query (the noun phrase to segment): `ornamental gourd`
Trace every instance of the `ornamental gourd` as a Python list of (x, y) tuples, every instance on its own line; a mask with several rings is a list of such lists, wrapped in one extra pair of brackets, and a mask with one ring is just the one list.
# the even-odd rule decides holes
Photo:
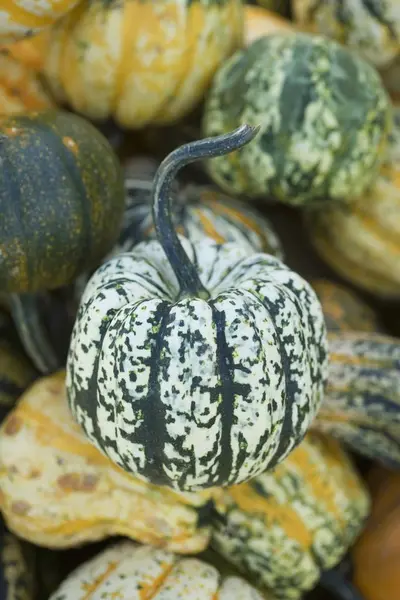
[(351, 206), (329, 206), (322, 210), (313, 210), (307, 216), (307, 225), (311, 241), (319, 254), (336, 272), (352, 283), (382, 298), (400, 298), (400, 263), (399, 259), (400, 247), (400, 110), (396, 109), (394, 123), (385, 160), (377, 180), (369, 191), (353, 200)]
[(73, 571), (49, 600), (87, 600), (89, 591), (93, 599), (144, 600), (274, 600), (268, 596), (261, 595), (257, 590), (240, 577), (221, 575), (215, 567), (196, 558), (186, 558), (177, 556), (165, 550), (155, 549), (148, 546), (140, 546), (128, 541), (122, 541), (108, 548)]
[(28, 547), (11, 533), (5, 529), (4, 524), (0, 521), (0, 580), (1, 584), (0, 591), (2, 600), (35, 600), (37, 597), (37, 585), (35, 569), (36, 564), (33, 549)]
[(111, 116), (123, 127), (140, 128), (152, 123), (162, 124), (176, 121), (191, 110), (202, 98), (218, 66), (242, 44), (244, 22), (242, 0), (199, 0), (195, 2), (184, 0), (122, 0), (118, 3), (93, 0), (89, 3), (81, 3), (73, 13), (55, 25), (51, 40), (51, 48), (45, 70), (50, 87), (60, 101), (68, 101), (74, 109), (93, 119), (104, 119)]
[(49, 50), (49, 36), (47, 31), (46, 31), (25, 39), (20, 40), (16, 42), (7, 44), (0, 44), (0, 55), (10, 56), (27, 67), (39, 73), (43, 68), (46, 54)]
[(354, 581), (366, 600), (397, 600), (399, 591), (400, 555), (398, 539), (400, 534), (399, 498), (400, 490), (400, 474), (375, 467), (368, 475), (368, 482), (372, 497), (372, 511), (363, 532), (353, 550), (354, 572)]
[(3, 1), (0, 13), (0, 42), (8, 41), (31, 36), (33, 34), (49, 26), (73, 8), (80, 0), (42, 0), (39, 2), (28, 0), (10, 0), (5, 3)]
[(302, 440), (322, 399), (327, 363), (326, 333), (320, 304), (310, 286), (275, 257), (254, 252), (234, 243), (219, 244), (207, 237), (194, 244), (175, 233), (169, 204), (171, 181), (179, 168), (200, 158), (216, 156), (234, 150), (250, 141), (257, 132), (254, 128), (244, 126), (227, 135), (195, 142), (179, 148), (163, 161), (155, 177), (153, 215), (158, 241), (144, 242), (102, 265), (91, 279), (83, 295), (72, 335), (67, 365), (67, 389), (72, 412), (92, 442), (125, 470), (146, 481), (183, 490), (188, 490), (228, 485), (249, 479), (265, 469), (275, 467)]
[(217, 517), (214, 522), (212, 546), (243, 573), (250, 577), (262, 588), (273, 594), (275, 598), (298, 600), (319, 581), (344, 600), (361, 600), (349, 582), (345, 581), (339, 571), (327, 572), (338, 565), (359, 534), (369, 511), (369, 496), (349, 457), (335, 440), (309, 433), (302, 443), (273, 472), (266, 472), (246, 483), (226, 488), (216, 505)]
[(96, 266), (113, 245), (118, 235), (124, 207), (123, 176), (117, 160), (106, 139), (90, 124), (78, 116), (62, 112), (50, 111), (45, 113), (9, 118), (0, 123), (1, 166), (0, 171), (0, 284), (2, 290), (10, 293), (14, 317), (25, 346), (36, 366), (42, 371), (52, 370), (58, 366), (44, 330), (40, 325), (39, 310), (36, 293), (42, 290), (51, 290), (71, 283), (79, 273)]
[(321, 303), (328, 331), (337, 332), (359, 331), (360, 332), (378, 332), (383, 330), (377, 314), (372, 308), (355, 293), (351, 290), (344, 286), (335, 282), (321, 279), (312, 281), (311, 283)]
[(114, 535), (121, 535), (175, 552), (194, 553), (203, 551), (210, 540), (212, 497), (218, 497), (218, 490), (193, 493), (180, 493), (143, 483), (116, 466), (90, 443), (70, 414), (65, 393), (65, 374), (61, 372), (38, 380), (25, 394), (3, 424), (0, 431), (0, 481), (1, 491), (0, 508), (10, 529), (20, 537), (38, 545), (61, 549), (104, 539)]
[(35, 111), (44, 111), (50, 109), (55, 105), (49, 94), (44, 87), (37, 74), (27, 66), (8, 55), (0, 52), (0, 117)]
[(286, 32), (290, 34), (295, 32), (295, 29), (290, 21), (273, 12), (259, 6), (245, 5), (245, 41), (244, 46), (247, 47), (253, 42), (263, 36), (278, 33)]
[(400, 16), (398, 0), (355, 0), (293, 0), (293, 11), (296, 22), (303, 27), (334, 39), (344, 44), (377, 66), (381, 67), (388, 64), (400, 55)]
[(400, 468), (400, 339), (372, 333), (349, 332), (345, 333), (329, 334), (329, 375), (324, 400), (313, 425), (315, 429), (335, 437), (346, 444), (354, 451), (391, 467)]
[(388, 96), (375, 69), (336, 43), (325, 38), (299, 33), (291, 35), (275, 33), (257, 40), (246, 49), (238, 52), (221, 66), (213, 81), (206, 103), (203, 124), (204, 135), (219, 135), (245, 122), (251, 125), (261, 124), (261, 131), (255, 143), (230, 155), (217, 158), (208, 164), (209, 174), (224, 191), (255, 197), (271, 197), (289, 204), (302, 205), (321, 202), (326, 204), (331, 200), (348, 200), (362, 193), (375, 177), (382, 158), (391, 121), (391, 109)]

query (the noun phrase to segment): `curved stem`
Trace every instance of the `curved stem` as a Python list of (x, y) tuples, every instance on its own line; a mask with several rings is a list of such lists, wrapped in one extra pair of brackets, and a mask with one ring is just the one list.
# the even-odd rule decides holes
[(41, 373), (46, 374), (53, 372), (59, 369), (62, 365), (52, 345), (42, 322), (39, 306), (39, 298), (34, 294), (12, 294), (10, 298), (10, 303), (12, 316), (23, 346), (27, 354), (32, 361), (34, 365)]
[(332, 569), (323, 572), (320, 579), (320, 585), (340, 600), (366, 600), (363, 596), (339, 569)]
[(167, 156), (158, 168), (153, 185), (153, 219), (158, 239), (176, 275), (180, 289), (180, 296), (195, 296), (207, 299), (209, 294), (202, 285), (196, 269), (184, 250), (175, 230), (171, 213), (171, 186), (178, 171), (185, 166), (197, 160), (225, 155), (242, 147), (251, 141), (258, 132), (259, 128), (243, 125), (230, 133), (189, 143), (180, 147)]

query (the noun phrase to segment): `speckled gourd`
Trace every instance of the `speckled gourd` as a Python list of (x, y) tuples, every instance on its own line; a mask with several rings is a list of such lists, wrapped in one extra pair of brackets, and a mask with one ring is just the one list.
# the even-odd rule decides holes
[(310, 212), (307, 217), (308, 228), (310, 239), (320, 256), (339, 274), (352, 283), (382, 298), (400, 298), (400, 263), (399, 259), (400, 247), (400, 111), (398, 107), (394, 112), (394, 122), (384, 163), (381, 168), (378, 179), (368, 191), (353, 200), (351, 206), (328, 206), (323, 209)]
[(125, 470), (146, 481), (187, 491), (237, 483), (275, 466), (289, 454), (305, 435), (322, 399), (327, 364), (326, 334), (321, 307), (313, 290), (301, 277), (271, 255), (256, 253), (234, 243), (217, 244), (209, 237), (194, 243), (176, 234), (169, 205), (171, 180), (180, 167), (202, 157), (221, 155), (249, 142), (256, 134), (252, 128), (244, 126), (225, 136), (199, 141), (179, 148), (163, 161), (155, 177), (153, 212), (158, 241), (145, 242), (103, 264), (93, 276), (82, 297), (71, 340), (67, 366), (67, 389), (72, 412), (92, 442)]
[(237, 52), (221, 66), (215, 77), (206, 102), (203, 123), (204, 135), (220, 135), (243, 123), (262, 126), (256, 142), (232, 154), (214, 159), (208, 163), (208, 171), (215, 182), (228, 192), (255, 197), (270, 197), (289, 204), (304, 205), (340, 200), (347, 201), (362, 193), (376, 176), (386, 143), (391, 121), (391, 109), (388, 96), (374, 68), (336, 43), (326, 38), (298, 33), (291, 35), (275, 33), (257, 40), (246, 49)]
[(292, 6), (295, 19), (299, 25), (334, 39), (355, 51), (372, 63), (379, 67), (386, 65), (400, 55), (400, 14), (398, 0), (339, 0), (293, 0)]
[[(301, 598), (305, 592), (315, 587), (323, 571), (334, 568), (342, 559), (359, 534), (369, 511), (369, 497), (366, 489), (346, 453), (335, 440), (309, 433), (302, 443), (273, 471), (264, 473), (246, 483), (225, 489), (216, 508), (218, 515), (214, 522), (212, 546), (243, 573), (252, 578), (256, 583), (279, 599), (294, 600)], [(346, 589), (348, 594), (339, 597), (354, 598), (350, 582), (345, 582), (340, 574), (331, 574), (338, 591)]]
[(81, 3), (71, 15), (55, 24), (45, 71), (52, 90), (60, 101), (68, 101), (74, 109), (93, 119), (104, 119), (112, 115), (122, 127), (140, 128), (153, 123), (162, 124), (176, 121), (190, 111), (202, 98), (218, 66), (242, 44), (244, 22), (242, 0), (158, 0), (123, 0), (117, 3), (93, 0), (89, 3)]
[(148, 485), (136, 479), (115, 465), (89, 442), (70, 414), (65, 393), (65, 374), (60, 372), (39, 380), (26, 392), (0, 429), (0, 485), (2, 490), (0, 508), (10, 529), (22, 538), (49, 548), (67, 548), (117, 535), (121, 535), (176, 552), (195, 553), (204, 550), (210, 539), (211, 499), (218, 496), (218, 490), (184, 494)]
[(0, 524), (0, 590), (2, 600), (35, 600), (37, 597), (37, 585), (35, 569), (35, 559), (33, 549), (28, 547), (15, 536), (6, 530), (2, 521)]
[(86, 600), (88, 592), (97, 599), (111, 600), (115, 598), (124, 600), (274, 600), (270, 597), (262, 595), (242, 578), (235, 576), (224, 577), (214, 566), (196, 558), (186, 558), (177, 556), (168, 551), (135, 544), (131, 542), (123, 541), (110, 547), (72, 572), (55, 593), (51, 596), (50, 600)]

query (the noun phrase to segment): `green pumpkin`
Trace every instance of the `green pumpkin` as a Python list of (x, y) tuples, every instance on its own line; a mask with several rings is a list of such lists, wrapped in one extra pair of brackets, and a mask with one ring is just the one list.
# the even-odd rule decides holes
[(206, 103), (203, 124), (204, 135), (210, 136), (222, 134), (243, 123), (260, 126), (261, 130), (254, 143), (230, 155), (218, 157), (208, 162), (208, 171), (215, 182), (230, 193), (245, 194), (251, 197), (269, 196), (288, 204), (302, 205), (333, 200), (349, 200), (364, 191), (376, 175), (382, 157), (391, 123), (391, 108), (388, 96), (376, 71), (369, 65), (333, 41), (321, 37), (297, 33), (292, 35), (276, 34), (258, 39), (246, 49), (238, 52), (222, 66), (215, 77)]
[(398, 0), (293, 0), (292, 6), (295, 19), (300, 26), (334, 39), (357, 52), (367, 60), (380, 67), (388, 64), (400, 55), (400, 13)]
[(13, 313), (25, 345), (41, 370), (46, 370), (42, 354), (46, 355), (52, 367), (51, 348), (45, 348), (46, 336), (41, 330), (34, 294), (39, 291), (50, 290), (69, 284), (82, 272), (97, 265), (101, 259), (112, 247), (118, 235), (124, 208), (123, 180), (119, 164), (108, 142), (96, 128), (78, 116), (63, 112), (51, 112), (11, 118), (2, 121), (0, 128), (1, 155), (0, 182), (0, 257), (0, 286), (2, 290), (13, 294)]

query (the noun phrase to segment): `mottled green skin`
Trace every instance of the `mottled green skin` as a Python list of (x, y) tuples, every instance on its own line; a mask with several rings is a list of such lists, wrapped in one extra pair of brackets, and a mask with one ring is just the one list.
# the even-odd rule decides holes
[(44, 114), (11, 118), (0, 124), (0, 286), (3, 291), (19, 293), (53, 289), (71, 283), (78, 274), (96, 265), (112, 247), (118, 237), (124, 206), (123, 178), (117, 159), (107, 141), (97, 129), (80, 117), (64, 112), (52, 111)]
[(206, 104), (203, 127), (205, 135), (210, 136), (227, 132), (244, 123), (262, 126), (256, 139), (238, 152), (209, 161), (208, 168), (211, 176), (223, 189), (232, 193), (244, 193), (251, 197), (270, 196), (288, 204), (301, 205), (332, 200), (348, 200), (362, 193), (376, 175), (391, 123), (391, 108), (389, 99), (375, 70), (361, 59), (351, 54), (336, 43), (321, 37), (299, 34), (294, 35), (276, 34), (259, 39), (246, 50), (238, 52), (221, 68), (215, 79)]

